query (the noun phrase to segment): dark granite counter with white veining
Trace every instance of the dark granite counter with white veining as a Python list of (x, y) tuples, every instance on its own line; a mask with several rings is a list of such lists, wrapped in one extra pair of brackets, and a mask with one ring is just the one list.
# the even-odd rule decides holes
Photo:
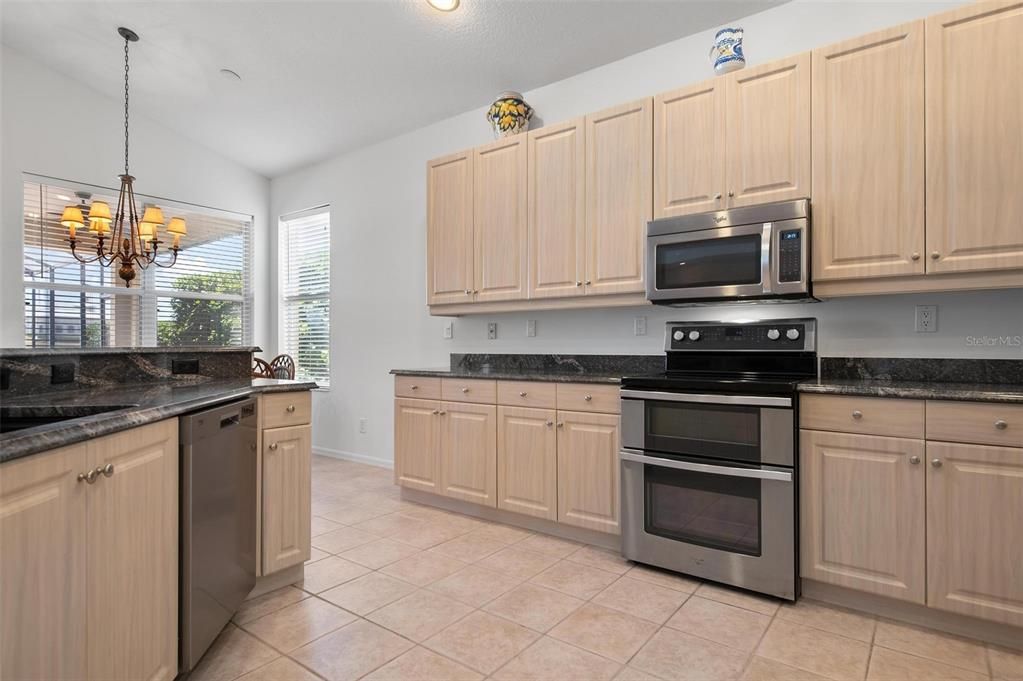
[(821, 358), (820, 379), (801, 383), (798, 388), (800, 392), (828, 394), (959, 401), (978, 401), (1023, 404), (1023, 360), (1007, 359), (885, 358)]
[(664, 355), (554, 355), (532, 354), (451, 354), (449, 368), (406, 369), (392, 369), (390, 373), (395, 375), (452, 378), (509, 380), (525, 381), (618, 384), (623, 376), (649, 375), (664, 372)]
[[(114, 387), (94, 388), (7, 397), (3, 398), (3, 410), (9, 417), (68, 416), (68, 420), (11, 431), (0, 435), (0, 463), (173, 417), (220, 403), (243, 398), (257, 393), (310, 390), (316, 387), (315, 382), (269, 379), (217, 379), (204, 382), (160, 382), (118, 385)], [(101, 407), (116, 407), (112, 410), (81, 416), (86, 412), (92, 412)]]

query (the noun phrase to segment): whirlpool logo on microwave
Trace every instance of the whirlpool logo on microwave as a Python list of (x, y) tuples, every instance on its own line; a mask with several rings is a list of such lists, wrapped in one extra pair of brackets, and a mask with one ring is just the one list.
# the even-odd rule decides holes
[(972, 347), (1023, 347), (1023, 335), (995, 336), (988, 336), (966, 336), (966, 345)]

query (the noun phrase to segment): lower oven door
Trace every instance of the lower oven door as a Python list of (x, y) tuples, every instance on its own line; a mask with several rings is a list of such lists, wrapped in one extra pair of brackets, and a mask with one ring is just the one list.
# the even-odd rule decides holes
[(622, 553), (628, 559), (792, 600), (796, 597), (796, 561), (795, 482), (793, 469), (783, 467), (726, 464), (688, 457), (665, 458), (637, 450), (625, 449), (621, 452), (622, 510)]

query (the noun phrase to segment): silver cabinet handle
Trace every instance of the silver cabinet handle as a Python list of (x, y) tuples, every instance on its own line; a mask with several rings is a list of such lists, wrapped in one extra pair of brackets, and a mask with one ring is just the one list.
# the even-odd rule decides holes
[(937, 251), (933, 251), (931, 254), (931, 259), (936, 260), (940, 258), (940, 253)]
[(909, 458), (909, 463), (915, 465), (919, 464), (920, 462), (920, 457), (915, 455), (914, 455)]
[(918, 252), (913, 252), (911, 255), (911, 259), (915, 261), (919, 260), (920, 258), (920, 253)]
[(99, 469), (94, 469), (84, 473), (79, 473), (77, 477), (77, 482), (85, 482), (88, 484), (93, 484), (96, 480), (97, 476), (99, 473)]
[(1003, 430), (1007, 429), (1008, 425), (1005, 420), (999, 419), (994, 422), (995, 428), (999, 430)]
[(296, 409), (295, 405), (291, 405), (287, 406), (286, 411), (289, 413), (294, 413)]
[(553, 421), (548, 420), (545, 424), (548, 428), (549, 427), (553, 426)]
[(792, 482), (792, 472), (755, 468), (738, 468), (658, 458), (646, 455), (633, 450), (623, 449), (619, 455), (621, 460), (628, 461), (670, 469), (698, 472), (735, 477), (739, 477), (786, 482)]
[(462, 387), (460, 391), (464, 394), (469, 392), (469, 388), (467, 387)]
[(859, 410), (854, 410), (851, 415), (854, 419), (858, 420), (862, 419), (863, 415), (863, 413)]
[(523, 391), (519, 392), (519, 394), (520, 397), (524, 398), (527, 396), (527, 392)]
[(102, 473), (106, 477), (111, 477), (114, 473), (114, 466), (112, 463), (108, 463), (101, 468), (97, 468), (97, 471)]
[(269, 449), (272, 451), (276, 451), (278, 448), (278, 443), (274, 442), (269, 445)]
[(586, 401), (592, 401), (592, 395), (586, 394), (583, 399)]
[(932, 467), (936, 468), (940, 468), (942, 466), (942, 462), (941, 459), (935, 458), (936, 459), (932, 459), (931, 463)]

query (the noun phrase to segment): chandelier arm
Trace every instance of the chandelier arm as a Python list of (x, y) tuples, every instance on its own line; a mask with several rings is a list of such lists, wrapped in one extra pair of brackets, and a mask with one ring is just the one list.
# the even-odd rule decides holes
[(161, 268), (169, 268), (174, 266), (176, 262), (178, 255), (178, 249), (174, 248), (170, 248), (172, 255), (169, 261), (164, 263), (159, 262), (154, 259), (150, 263), (154, 265)]
[(74, 258), (79, 262), (83, 264), (90, 264), (99, 260), (103, 256), (98, 255), (87, 258), (80, 256), (76, 250), (76, 240), (72, 239), (69, 239), (71, 252)]

